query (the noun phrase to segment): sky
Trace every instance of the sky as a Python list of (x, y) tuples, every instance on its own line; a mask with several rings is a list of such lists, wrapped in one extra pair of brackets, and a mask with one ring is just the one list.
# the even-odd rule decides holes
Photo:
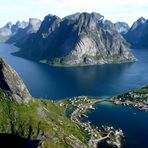
[(2, 26), (8, 22), (10, 22), (14, 23), (18, 20), (23, 21), (23, 20), (28, 21), (29, 18), (38, 18), (42, 20), (48, 14), (53, 14), (58, 16), (62, 18), (62, 17), (78, 12), (97, 12), (102, 14), (105, 18), (110, 20), (113, 22), (122, 21), (126, 22), (130, 25), (140, 17), (142, 16), (148, 19), (148, 0), (0, 0), (0, 26)]

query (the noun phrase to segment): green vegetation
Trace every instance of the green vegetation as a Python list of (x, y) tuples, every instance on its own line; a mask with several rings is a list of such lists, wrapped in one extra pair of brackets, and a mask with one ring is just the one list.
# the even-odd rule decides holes
[[(96, 54), (96, 56), (92, 56), (84, 55), (83, 57), (83, 61), (79, 62), (79, 64), (75, 63), (74, 65), (73, 61), (77, 61), (77, 57), (75, 55), (69, 54), (69, 55), (62, 57), (55, 57), (51, 59), (44, 59), (39, 61), (42, 63), (47, 64), (55, 66), (62, 66), (66, 67), (75, 66), (85, 66), (90, 65), (86, 63), (85, 59), (89, 59), (91, 61), (95, 61), (96, 63), (103, 62), (110, 64), (117, 64), (131, 62), (129, 59), (126, 59), (122, 57), (118, 56), (105, 56), (101, 55), (97, 56)], [(70, 64), (71, 63), (73, 64)]]
[(72, 61), (78, 58), (74, 55), (70, 54), (69, 55), (62, 57), (55, 57), (50, 60), (47, 61), (49, 61), (48, 64), (50, 64), (54, 66), (69, 66), (67, 63), (70, 61)]
[(36, 140), (36, 139), (40, 140), (44, 148), (51, 146), (52, 148), (57, 147), (63, 148), (67, 147), (71, 147), (73, 145), (78, 144), (80, 148), (81, 147), (87, 146), (88, 141), (87, 140), (87, 136), (88, 138), (87, 132), (81, 127), (75, 123), (73, 123), (70, 119), (65, 116), (65, 107), (60, 105), (60, 102), (56, 102), (48, 100), (36, 99), (31, 100), (27, 105), (23, 104), (19, 104), (12, 102), (10, 98), (1, 89), (0, 92), (0, 132), (3, 133), (15, 134), (25, 138), (30, 138), (28, 139)]
[(138, 108), (139, 109), (144, 111), (148, 111), (148, 87), (146, 86), (147, 87), (143, 87), (143, 88), (132, 91), (129, 92), (121, 95), (119, 95), (115, 97), (114, 98), (115, 103), (118, 104), (131, 105)]
[(134, 93), (141, 94), (148, 94), (148, 87), (144, 87), (144, 88), (133, 91)]

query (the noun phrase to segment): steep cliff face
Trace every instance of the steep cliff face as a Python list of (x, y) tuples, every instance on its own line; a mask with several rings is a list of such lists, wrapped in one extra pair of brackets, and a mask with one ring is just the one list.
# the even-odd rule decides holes
[(135, 21), (130, 29), (125, 35), (126, 36), (124, 36), (126, 40), (130, 43), (133, 48), (147, 48), (148, 46), (148, 20), (146, 20), (146, 19), (142, 17), (140, 18), (136, 21)]
[(49, 15), (45, 17), (44, 21), (43, 21), (39, 30), (36, 34), (31, 35), (25, 42), (21, 43), (16, 43), (21, 47), (21, 51), (16, 53), (15, 55), (26, 57), (31, 59), (48, 63), (48, 64), (65, 66), (84, 65), (102, 64), (109, 63), (117, 63), (133, 61), (135, 60), (134, 56), (129, 52), (122, 37), (115, 28), (114, 24), (107, 20), (103, 21), (104, 17), (98, 13), (90, 13), (92, 14), (86, 13), (77, 13), (66, 17), (62, 19), (56, 16)]
[[(65, 24), (71, 28), (68, 32), (68, 36), (66, 37), (64, 42), (57, 52), (62, 54), (59, 56), (58, 55), (56, 60), (61, 60), (59, 62), (65, 65), (87, 65), (100, 64), (121, 62), (125, 60), (129, 61), (133, 58), (131, 54), (129, 54), (122, 40), (122, 39), (117, 36), (113, 36), (110, 32), (104, 29), (102, 28), (104, 27), (99, 27), (97, 22), (91, 14), (86, 13), (82, 13), (79, 17), (75, 23), (74, 21), (71, 25)], [(60, 32), (61, 36), (62, 34), (64, 35), (66, 33)], [(102, 18), (101, 16), (97, 19), (99, 20)], [(53, 59), (52, 58), (54, 64), (54, 57)], [(58, 57), (62, 58), (58, 59)]]
[(25, 103), (25, 104), (29, 102), (31, 100), (31, 96), (25, 85), (22, 80), (21, 80), (19, 76), (9, 65), (5, 63), (3, 59), (0, 59), (0, 88), (6, 91), (6, 93), (7, 91), (9, 96), (10, 94), (12, 101), (14, 101), (18, 103)]

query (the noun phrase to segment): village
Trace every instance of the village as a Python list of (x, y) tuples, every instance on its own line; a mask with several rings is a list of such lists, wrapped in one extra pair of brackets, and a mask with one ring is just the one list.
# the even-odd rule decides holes
[(148, 96), (147, 89), (144, 94), (140, 92), (144, 90), (138, 90), (136, 91), (131, 91), (122, 95), (120, 95), (105, 99), (100, 98), (88, 97), (84, 96), (78, 97), (76, 97), (69, 99), (65, 102), (60, 104), (62, 106), (64, 105), (67, 109), (69, 108), (73, 108), (73, 110), (70, 117), (72, 121), (76, 123), (85, 129), (88, 133), (90, 137), (89, 140), (89, 147), (96, 148), (101, 141), (106, 140), (106, 142), (110, 145), (117, 146), (115, 147), (120, 148), (121, 146), (122, 140), (124, 136), (123, 131), (120, 129), (115, 129), (112, 127), (105, 126), (103, 125), (100, 127), (96, 127), (93, 125), (88, 121), (82, 121), (83, 118), (87, 118), (87, 112), (93, 110), (91, 111), (95, 110), (96, 104), (103, 102), (110, 102), (116, 105), (131, 106), (132, 106), (142, 111), (144, 111), (148, 112)]
[(98, 103), (100, 103), (108, 100), (104, 99), (91, 99), (88, 97), (76, 97), (72, 99), (69, 99), (67, 103), (65, 104), (60, 104), (62, 105), (66, 105), (67, 109), (70, 106), (72, 106), (76, 109), (72, 112), (71, 116), (71, 120), (79, 125), (85, 129), (88, 133), (90, 137), (89, 142), (89, 147), (94, 148), (98, 147), (98, 145), (101, 141), (106, 140), (106, 142), (110, 145), (117, 146), (115, 147), (119, 148), (121, 147), (121, 143), (122, 139), (124, 136), (123, 131), (120, 129), (114, 129), (113, 127), (103, 126), (103, 125), (100, 127), (96, 127), (90, 124), (92, 123), (88, 121), (86, 122), (81, 121), (82, 118), (87, 118), (87, 117), (86, 113), (91, 110), (95, 110), (95, 108), (94, 106)]
[(142, 111), (144, 111), (148, 112), (148, 93), (145, 93), (141, 94), (143, 93), (138, 93), (138, 91), (132, 91), (128, 93), (125, 93), (127, 94), (117, 96), (112, 98), (113, 103), (117, 105), (132, 106)]

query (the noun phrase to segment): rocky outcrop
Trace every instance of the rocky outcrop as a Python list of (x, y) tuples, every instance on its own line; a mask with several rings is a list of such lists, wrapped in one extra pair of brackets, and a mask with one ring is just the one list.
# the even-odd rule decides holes
[(50, 15), (46, 16), (41, 25), (40, 29), (36, 34), (30, 35), (28, 39), (24, 42), (18, 43), (17, 44), (22, 49), (14, 55), (16, 55), (28, 58), (39, 61), (42, 61), (54, 65), (72, 66), (77, 65), (92, 65), (97, 64), (118, 63), (127, 62), (135, 60), (134, 56), (129, 52), (124, 40), (118, 32), (115, 27), (113, 23), (107, 20), (104, 20), (104, 18), (101, 14), (93, 12), (94, 13), (77, 13), (66, 17), (62, 19), (56, 16)]
[(118, 32), (122, 34), (123, 34), (127, 33), (130, 28), (128, 24), (124, 22), (117, 22), (116, 24), (115, 22), (115, 27)]
[(9, 95), (11, 96), (12, 100), (19, 104), (24, 103), (26, 104), (27, 103), (31, 100), (31, 96), (25, 85), (19, 76), (9, 65), (5, 63), (3, 59), (0, 59), (0, 89), (1, 89), (5, 90), (8, 94)]
[(131, 44), (132, 48), (148, 48), (148, 20), (146, 20), (146, 19), (142, 17), (140, 18), (136, 21), (134, 22), (132, 26), (129, 30), (124, 36), (127, 41)]

